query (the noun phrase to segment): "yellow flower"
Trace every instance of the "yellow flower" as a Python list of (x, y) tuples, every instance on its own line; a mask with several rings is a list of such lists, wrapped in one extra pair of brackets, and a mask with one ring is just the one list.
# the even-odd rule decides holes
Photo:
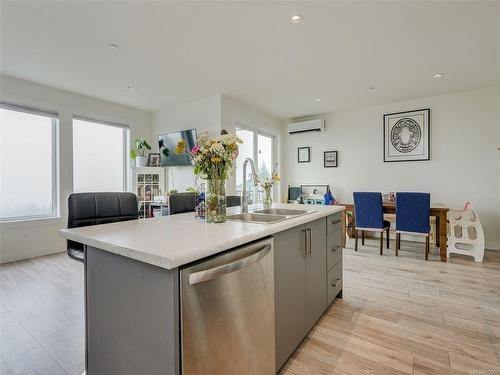
[(183, 140), (179, 140), (177, 144), (175, 149), (175, 153), (177, 154), (181, 154), (185, 152), (185, 141)]
[(217, 156), (215, 156), (211, 158), (211, 161), (214, 162), (220, 162), (221, 160), (221, 158)]

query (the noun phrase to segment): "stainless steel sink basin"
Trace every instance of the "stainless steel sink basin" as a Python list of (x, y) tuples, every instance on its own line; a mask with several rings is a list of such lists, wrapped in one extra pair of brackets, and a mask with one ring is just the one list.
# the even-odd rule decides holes
[(282, 215), (265, 214), (255, 213), (240, 213), (238, 214), (228, 215), (227, 218), (228, 220), (245, 222), (258, 223), (267, 223), (272, 224), (286, 219), (289, 217)]
[(253, 211), (254, 213), (270, 215), (277, 215), (292, 216), (296, 216), (305, 214), (310, 212), (312, 211), (302, 210), (291, 209), (279, 208), (271, 208), (269, 209), (265, 209), (257, 210)]

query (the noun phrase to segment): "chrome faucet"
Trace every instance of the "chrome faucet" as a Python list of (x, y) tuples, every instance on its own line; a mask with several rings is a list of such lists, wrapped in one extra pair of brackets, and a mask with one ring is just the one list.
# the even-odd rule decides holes
[(247, 186), (246, 188), (247, 179), (246, 168), (248, 163), (250, 163), (251, 170), (252, 174), (252, 178), (254, 186), (257, 186), (259, 181), (258, 175), (257, 175), (254, 163), (252, 159), (250, 158), (246, 158), (243, 163), (243, 183), (241, 201), (241, 213), (248, 213), (248, 207)]

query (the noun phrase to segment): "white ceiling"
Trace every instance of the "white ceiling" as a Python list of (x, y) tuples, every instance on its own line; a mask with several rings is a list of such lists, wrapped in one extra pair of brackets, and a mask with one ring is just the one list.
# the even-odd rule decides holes
[[(9, 2), (1, 1), (1, 72), (10, 75), (91, 96), (153, 111), (167, 105), (222, 93), (281, 118), (285, 118), (441, 94), (491, 85), (500, 84), (500, 2), (219, 2), (131, 2), (119, 1), (57, 2)], [(289, 24), (289, 17), (295, 14), (303, 15), (303, 23)], [(446, 74), (440, 79), (431, 78), (436, 71)], [(119, 44), (119, 49), (108, 48), (109, 43)], [(314, 97), (322, 97), (320, 102), (313, 101)]]

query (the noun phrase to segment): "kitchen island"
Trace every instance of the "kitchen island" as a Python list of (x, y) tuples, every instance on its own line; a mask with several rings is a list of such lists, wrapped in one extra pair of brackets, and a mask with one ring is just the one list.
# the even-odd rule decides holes
[[(193, 213), (62, 230), (62, 237), (85, 244), (86, 367), (87, 375), (108, 374), (187, 374), (210, 373), (216, 368), (218, 374), (235, 373), (273, 373), (279, 370), (335, 298), (342, 295), (341, 206), (299, 206), (312, 212), (270, 224), (264, 224), (230, 221), (220, 224), (208, 224), (195, 218)], [(200, 267), (204, 264), (211, 264), (211, 279)], [(214, 281), (217, 272), (228, 266), (233, 268)], [(280, 208), (297, 209), (297, 205), (278, 204)], [(239, 268), (245, 271), (242, 278), (237, 278)], [(240, 208), (231, 208), (228, 212), (237, 212)]]

